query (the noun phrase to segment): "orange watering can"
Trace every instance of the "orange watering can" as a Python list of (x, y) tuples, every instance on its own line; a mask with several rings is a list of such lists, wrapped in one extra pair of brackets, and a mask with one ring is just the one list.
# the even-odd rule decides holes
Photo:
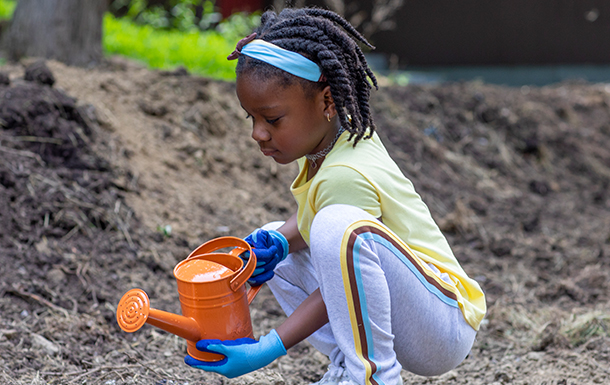
[[(182, 315), (175, 314), (151, 308), (147, 294), (142, 289), (132, 289), (123, 296), (118, 304), (116, 316), (120, 328), (127, 332), (134, 332), (147, 323), (183, 338), (187, 340), (187, 352), (194, 358), (205, 361), (218, 361), (225, 358), (221, 355), (197, 350), (195, 344), (202, 339), (234, 340), (238, 338), (253, 337), (252, 325), (249, 310), (249, 305), (260, 290), (262, 284), (246, 290), (245, 284), (256, 268), (256, 258), (249, 244), (240, 238), (232, 237), (221, 237), (205, 243), (193, 251), (187, 258), (176, 265), (173, 272), (176, 279)], [(245, 251), (250, 251), (250, 257), (245, 267), (240, 255)], [(227, 248), (232, 248), (229, 253), (215, 252)]]

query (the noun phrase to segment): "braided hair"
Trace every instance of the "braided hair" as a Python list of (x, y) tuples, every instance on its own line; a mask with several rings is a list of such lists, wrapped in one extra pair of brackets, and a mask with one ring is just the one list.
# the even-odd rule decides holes
[(262, 79), (276, 78), (281, 85), (288, 86), (299, 80), (307, 95), (312, 95), (314, 90), (321, 90), (329, 84), (340, 122), (345, 129), (350, 132), (349, 141), (355, 136), (354, 147), (360, 139), (367, 139), (371, 137), (375, 129), (369, 106), (370, 86), (367, 76), (378, 89), (377, 81), (355, 39), (372, 49), (374, 48), (351, 24), (334, 12), (318, 8), (304, 8), (300, 9), (286, 8), (279, 14), (269, 10), (261, 16), (261, 24), (255, 31), (258, 38), (272, 43), (280, 47), (303, 55), (317, 64), (326, 80), (321, 82), (314, 82), (299, 78), (269, 64), (240, 54), (236, 70), (238, 76), (245, 71)]

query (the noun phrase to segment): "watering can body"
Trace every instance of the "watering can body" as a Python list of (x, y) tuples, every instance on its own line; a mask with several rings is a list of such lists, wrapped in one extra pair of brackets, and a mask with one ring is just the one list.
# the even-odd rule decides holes
[[(139, 289), (132, 289), (123, 296), (117, 308), (117, 322), (123, 331), (132, 332), (138, 330), (145, 322), (186, 339), (188, 354), (197, 359), (205, 361), (217, 361), (223, 359), (222, 355), (197, 350), (195, 344), (202, 339), (232, 340), (247, 337), (253, 337), (249, 306), (262, 286), (246, 289), (246, 282), (252, 274), (256, 266), (256, 258), (249, 245), (243, 239), (232, 237), (221, 237), (205, 243), (193, 251), (187, 258), (176, 265), (174, 269), (181, 307), (182, 316), (150, 308), (147, 294)], [(246, 251), (250, 251), (250, 257), (245, 267), (239, 255)], [(214, 251), (232, 248), (228, 253)], [(222, 270), (214, 270), (218, 265)]]

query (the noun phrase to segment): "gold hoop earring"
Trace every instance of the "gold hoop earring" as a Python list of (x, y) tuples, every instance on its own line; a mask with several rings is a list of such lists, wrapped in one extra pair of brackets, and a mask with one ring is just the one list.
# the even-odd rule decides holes
[(327, 121), (330, 122), (331, 120), (330, 119), (330, 115), (328, 114), (326, 114)]

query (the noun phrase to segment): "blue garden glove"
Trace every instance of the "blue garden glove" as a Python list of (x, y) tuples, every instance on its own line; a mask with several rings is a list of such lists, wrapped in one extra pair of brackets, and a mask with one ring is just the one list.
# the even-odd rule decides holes
[[(256, 268), (248, 281), (252, 285), (260, 285), (273, 277), (273, 270), (279, 262), (285, 259), (288, 253), (289, 245), (284, 235), (274, 230), (269, 230), (257, 229), (244, 239), (252, 247), (257, 259), (257, 263)], [(240, 255), (246, 264), (249, 257), (249, 252), (245, 252)]]
[(185, 358), (185, 363), (192, 367), (206, 371), (219, 373), (229, 378), (234, 378), (261, 368), (267, 365), (279, 357), (286, 354), (286, 350), (283, 343), (275, 330), (271, 330), (270, 334), (260, 337), (259, 341), (249, 338), (242, 338), (234, 340), (220, 341), (222, 340), (201, 340), (196, 344), (196, 348), (201, 351), (221, 354), (226, 357), (220, 361), (214, 362), (202, 361), (195, 359), (188, 354)]

